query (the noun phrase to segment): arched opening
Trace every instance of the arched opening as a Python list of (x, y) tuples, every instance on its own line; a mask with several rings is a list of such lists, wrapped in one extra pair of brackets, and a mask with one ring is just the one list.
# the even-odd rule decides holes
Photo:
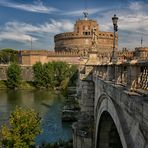
[(99, 125), (98, 129), (97, 142), (97, 148), (123, 148), (121, 142), (117, 129), (112, 118), (109, 113), (105, 111), (101, 116)]

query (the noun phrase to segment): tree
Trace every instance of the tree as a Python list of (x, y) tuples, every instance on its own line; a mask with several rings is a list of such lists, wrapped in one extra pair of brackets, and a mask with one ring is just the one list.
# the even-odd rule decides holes
[(8, 68), (7, 71), (7, 87), (13, 89), (17, 88), (20, 84), (21, 80), (21, 69), (19, 65), (15, 63), (11, 63)]
[(76, 86), (76, 84), (78, 77), (78, 69), (76, 65), (71, 65), (70, 70), (70, 76), (69, 85), (71, 85), (74, 86), (72, 85)]
[(44, 82), (46, 88), (50, 88), (55, 86), (55, 81), (54, 77), (55, 71), (54, 70), (54, 66), (52, 62), (48, 62), (50, 63), (46, 63), (43, 65), (44, 73), (44, 80), (43, 78)]
[(16, 62), (17, 64), (18, 60), (18, 51), (13, 49), (5, 48), (7, 49), (1, 49), (0, 52), (0, 63), (7, 64), (10, 62)]
[(70, 75), (69, 66), (67, 63), (63, 62), (56, 62), (54, 63), (55, 71), (55, 75), (56, 77), (55, 78), (57, 82), (57, 86), (61, 86), (62, 83), (63, 85), (63, 81), (67, 82), (68, 80), (66, 79), (69, 79), (69, 73)]
[(40, 127), (40, 122), (41, 120), (38, 114), (32, 110), (30, 109), (23, 109), (19, 107), (17, 107), (14, 112), (11, 113), (9, 120), (9, 126), (7, 127), (6, 125), (2, 126), (2, 128), (0, 132), (1, 139), (1, 143), (3, 147), (8, 148), (31, 148), (35, 143), (35, 137), (41, 132)]
[(33, 64), (34, 78), (34, 82), (36, 87), (39, 88), (44, 87), (45, 84), (44, 83), (43, 79), (44, 75), (44, 71), (43, 66), (41, 62), (37, 62), (34, 66)]
[(39, 62), (33, 66), (34, 74), (34, 78), (35, 86), (39, 88), (53, 88), (57, 87), (61, 89), (66, 89), (70, 81), (72, 80), (72, 85), (76, 79), (77, 75), (73, 75), (76, 73), (77, 69), (77, 67), (72, 65), (72, 66), (64, 62), (51, 62), (43, 64)]

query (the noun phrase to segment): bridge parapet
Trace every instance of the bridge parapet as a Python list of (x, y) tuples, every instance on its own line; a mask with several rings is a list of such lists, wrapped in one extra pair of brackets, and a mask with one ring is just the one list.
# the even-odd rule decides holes
[(118, 84), (123, 86), (127, 89), (131, 90), (132, 91), (139, 91), (143, 90), (142, 92), (143, 94), (143, 91), (148, 91), (148, 61), (141, 61), (139, 62), (134, 60), (130, 62), (127, 62), (119, 64), (120, 63), (114, 64), (113, 63), (106, 65), (97, 65), (93, 70), (93, 75), (96, 75), (101, 78), (101, 79), (110, 81), (114, 83), (114, 84)]

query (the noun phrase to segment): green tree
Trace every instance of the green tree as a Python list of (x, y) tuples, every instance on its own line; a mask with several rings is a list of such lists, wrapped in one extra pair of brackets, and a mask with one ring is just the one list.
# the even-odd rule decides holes
[(7, 71), (7, 87), (13, 89), (17, 88), (20, 84), (21, 80), (21, 69), (19, 65), (15, 63), (11, 63), (8, 68)]
[(3, 147), (8, 148), (31, 148), (35, 143), (35, 137), (41, 132), (40, 127), (40, 122), (41, 120), (38, 114), (32, 110), (30, 109), (23, 109), (19, 107), (17, 107), (14, 112), (11, 113), (9, 120), (9, 126), (3, 125), (0, 132), (1, 139), (1, 143)]
[(70, 76), (69, 85), (76, 86), (76, 84), (78, 77), (78, 69), (76, 65), (71, 65), (69, 72), (70, 70)]
[(44, 73), (44, 79), (43, 80), (46, 88), (56, 87), (55, 86), (55, 81), (54, 77), (55, 71), (54, 70), (54, 66), (52, 62), (48, 62), (50, 63), (46, 63), (43, 65)]
[(33, 66), (34, 74), (34, 78), (35, 86), (39, 88), (57, 88), (57, 87), (61, 89), (66, 89), (69, 83), (69, 81), (72, 81), (73, 84), (75, 80), (76, 82), (76, 76), (78, 76), (73, 74), (75, 74), (77, 70), (76, 66), (70, 65), (64, 62), (51, 62), (43, 64), (39, 62)]
[(70, 73), (69, 69), (70, 71), (69, 66), (71, 66), (64, 62), (56, 62), (54, 63), (55, 71), (55, 78), (57, 82), (57, 86), (61, 86), (61, 84), (65, 83), (63, 82), (67, 83), (69, 80)]
[(44, 78), (43, 79), (44, 75), (44, 71), (43, 66), (41, 62), (37, 62), (34, 66), (33, 64), (34, 78), (34, 82), (36, 87), (39, 88), (44, 87), (44, 85), (45, 85), (43, 80)]
[(0, 52), (0, 63), (5, 64), (7, 64), (11, 62), (16, 62), (17, 64), (18, 60), (18, 51), (13, 49), (7, 48), (5, 49), (1, 49)]

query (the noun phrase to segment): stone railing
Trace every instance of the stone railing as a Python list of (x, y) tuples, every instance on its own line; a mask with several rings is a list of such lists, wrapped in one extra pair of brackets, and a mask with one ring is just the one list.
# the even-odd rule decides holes
[(124, 63), (119, 65), (117, 64), (103, 65), (99, 65), (95, 67), (94, 74), (100, 78), (106, 81), (110, 81), (117, 85), (121, 85), (128, 89), (132, 91), (138, 91), (140, 92), (141, 90), (146, 91), (148, 91), (148, 61), (146, 61), (142, 63), (137, 63), (133, 64), (131, 63)]
[(133, 80), (132, 90), (133, 88), (133, 90), (140, 89), (148, 91), (148, 66), (143, 66), (140, 68), (140, 70), (141, 68), (140, 73), (137, 79), (136, 78), (134, 82)]
[[(81, 69), (80, 79), (89, 79), (91, 78), (95, 80), (96, 76), (97, 77), (104, 80), (105, 81), (109, 81), (115, 85), (119, 85), (122, 86), (131, 91), (137, 91), (135, 92), (145, 91), (147, 95), (148, 87), (148, 61), (139, 62), (133, 63), (134, 60), (130, 62), (118, 63), (109, 63), (103, 64), (105, 63), (100, 63), (99, 65), (85, 66)], [(92, 78), (91, 76), (92, 74)]]

